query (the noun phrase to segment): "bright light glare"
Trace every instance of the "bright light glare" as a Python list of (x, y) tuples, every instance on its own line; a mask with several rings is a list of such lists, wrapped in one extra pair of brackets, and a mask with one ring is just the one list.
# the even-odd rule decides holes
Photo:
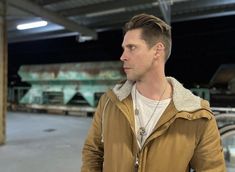
[(40, 27), (46, 26), (48, 24), (47, 21), (40, 21), (36, 22), (28, 23), (17, 25), (17, 29), (20, 30), (30, 29)]

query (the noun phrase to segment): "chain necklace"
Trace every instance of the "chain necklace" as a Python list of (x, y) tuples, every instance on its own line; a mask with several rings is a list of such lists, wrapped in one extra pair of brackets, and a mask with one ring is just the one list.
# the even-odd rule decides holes
[(140, 144), (142, 144), (144, 136), (147, 134), (146, 129), (146, 128), (154, 115), (155, 112), (166, 90), (167, 86), (167, 83), (160, 97), (158, 102), (153, 111), (150, 117), (145, 125), (142, 125), (142, 123), (140, 119), (140, 115), (138, 114), (140, 114), (139, 110), (137, 106), (137, 98), (136, 98), (137, 96), (136, 91), (137, 93), (137, 88), (135, 88), (135, 115), (137, 115), (139, 122), (140, 127), (139, 128), (137, 132), (137, 139), (139, 140)]

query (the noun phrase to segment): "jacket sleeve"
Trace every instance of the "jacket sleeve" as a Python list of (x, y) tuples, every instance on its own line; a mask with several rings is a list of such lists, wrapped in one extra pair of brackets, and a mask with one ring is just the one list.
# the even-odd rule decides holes
[(103, 160), (103, 142), (101, 142), (102, 136), (102, 124), (101, 120), (103, 108), (102, 103), (102, 97), (101, 100), (100, 100), (93, 118), (91, 126), (88, 132), (88, 133), (82, 152), (82, 163), (81, 172), (102, 172)]
[(194, 154), (192, 158), (191, 163), (192, 168), (196, 170), (196, 172), (226, 172), (226, 170), (224, 158), (223, 151), (221, 143), (220, 136), (215, 118), (214, 119), (214, 115), (211, 120), (203, 120), (203, 125), (202, 123), (199, 127), (200, 133), (198, 137), (198, 142), (195, 149)]

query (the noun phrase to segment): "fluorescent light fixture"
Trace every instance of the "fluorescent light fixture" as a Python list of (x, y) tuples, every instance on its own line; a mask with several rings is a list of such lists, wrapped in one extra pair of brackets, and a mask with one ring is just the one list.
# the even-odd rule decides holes
[(38, 22), (34, 22), (22, 24), (17, 25), (17, 29), (20, 30), (30, 29), (40, 27), (46, 26), (48, 24), (47, 21), (36, 21)]
[(123, 12), (127, 9), (123, 8), (117, 8), (119, 9), (114, 9), (98, 12), (97, 12), (86, 14), (86, 17), (96, 17), (105, 15), (117, 13)]
[(79, 35), (77, 36), (78, 42), (83, 42), (93, 40), (93, 38), (94, 37), (90, 36)]

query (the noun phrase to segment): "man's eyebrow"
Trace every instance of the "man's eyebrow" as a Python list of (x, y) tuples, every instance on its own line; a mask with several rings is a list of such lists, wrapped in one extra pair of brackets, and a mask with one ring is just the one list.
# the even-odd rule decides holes
[(136, 44), (129, 44), (125, 45), (122, 45), (122, 48), (126, 47), (129, 48), (133, 46), (136, 46)]

